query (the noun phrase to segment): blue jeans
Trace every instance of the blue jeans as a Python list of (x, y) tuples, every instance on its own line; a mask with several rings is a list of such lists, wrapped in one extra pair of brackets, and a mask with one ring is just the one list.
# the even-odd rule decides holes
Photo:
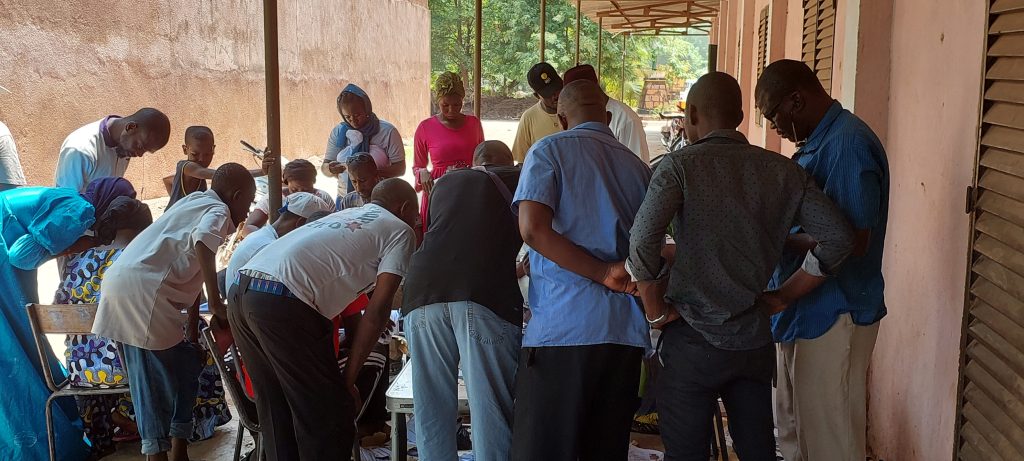
[(141, 450), (144, 455), (153, 455), (171, 450), (171, 438), (189, 439), (193, 429), (193, 412), (199, 385), (198, 378), (205, 363), (205, 353), (197, 346), (184, 341), (166, 350), (149, 350), (123, 344), (124, 359), (129, 375), (129, 387), (134, 406), (139, 434), (142, 440)]
[(467, 387), (472, 423), (472, 442), (476, 459), (483, 461), (508, 460), (511, 450), (511, 428), (513, 413), (513, 388), (522, 338), (521, 326), (514, 325), (500, 318), (489, 309), (476, 303), (465, 301), (424, 306), (410, 312), (405, 319), (413, 369), (412, 374), (417, 445), (420, 459), (450, 461), (457, 459), (456, 437), (458, 413), (457, 378), (460, 365)]

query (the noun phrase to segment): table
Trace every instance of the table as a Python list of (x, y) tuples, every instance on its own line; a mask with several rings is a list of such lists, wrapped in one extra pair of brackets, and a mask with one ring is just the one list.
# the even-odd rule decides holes
[[(392, 461), (403, 461), (407, 460), (408, 451), (406, 414), (414, 414), (412, 374), (412, 362), (407, 362), (386, 392), (386, 407), (392, 414)], [(463, 415), (469, 415), (468, 392), (464, 381), (460, 375), (458, 382), (458, 414)]]

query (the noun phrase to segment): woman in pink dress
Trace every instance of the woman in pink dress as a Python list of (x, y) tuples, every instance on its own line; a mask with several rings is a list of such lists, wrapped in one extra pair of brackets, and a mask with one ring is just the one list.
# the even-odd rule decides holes
[[(436, 82), (436, 95), (439, 113), (421, 122), (415, 132), (413, 172), (417, 182), (416, 189), (423, 192), (421, 204), (421, 215), (424, 233), (427, 227), (430, 192), (434, 182), (450, 169), (466, 168), (472, 166), (473, 151), (484, 139), (481, 121), (474, 116), (462, 114), (463, 100), (465, 96), (465, 87), (457, 73), (445, 72), (439, 76)], [(428, 161), (431, 167), (427, 169)]]

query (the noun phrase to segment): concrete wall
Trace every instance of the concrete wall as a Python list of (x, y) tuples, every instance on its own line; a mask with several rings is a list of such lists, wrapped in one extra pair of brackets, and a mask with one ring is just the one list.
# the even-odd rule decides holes
[[(838, 3), (833, 70), (833, 96), (864, 119), (882, 139), (888, 153), (891, 170), (890, 214), (884, 268), (889, 316), (882, 322), (869, 376), (869, 446), (878, 459), (890, 461), (931, 461), (952, 459), (957, 401), (958, 365), (970, 220), (963, 210), (965, 188), (972, 182), (977, 139), (985, 31), (986, 3), (957, 0), (851, 0)], [(773, 61), (783, 57), (800, 60), (803, 22), (802, 0), (754, 0), (751, 8), (741, 8), (750, 0), (730, 0), (718, 24), (730, 24), (729, 28), (719, 28), (719, 43), (733, 43), (756, 32), (757, 23), (739, 15), (756, 16), (764, 5), (771, 5), (770, 50)], [(755, 86), (742, 70), (757, 61), (745, 50), (727, 53), (720, 49), (720, 69), (737, 76), (749, 99)], [(794, 151), (793, 144), (778, 140), (767, 125), (759, 128), (749, 116), (741, 127), (752, 141), (788, 154)], [(756, 42), (740, 40), (743, 47), (756, 46)]]
[[(144, 105), (165, 110), (172, 122), (172, 137), (166, 148), (131, 162), (127, 176), (147, 198), (165, 195), (160, 179), (171, 172), (181, 156), (181, 137), (188, 124), (210, 125), (218, 139), (217, 164), (231, 160), (254, 166), (254, 161), (239, 150), (239, 138), (261, 146), (266, 140), (262, 2), (258, 0), (161, 0), (142, 2), (115, 0), (44, 2), (34, 0), (0, 0), (0, 84), (12, 92), (0, 94), (0, 118), (12, 129), (30, 183), (51, 186), (58, 148), (69, 131), (109, 114), (127, 114)], [(330, 0), (298, 0), (281, 3), (279, 9), (282, 127), (282, 149), (287, 157), (296, 158), (322, 154), (330, 129), (341, 120), (334, 105), (338, 91), (351, 81), (369, 91), (379, 117), (394, 122), (409, 141), (416, 126), (429, 110), (429, 12), (426, 0), (361, 0), (355, 3)]]
[[(958, 366), (970, 221), (964, 211), (965, 188), (971, 184), (976, 150), (985, 34), (986, 2), (951, 0), (892, 0), (892, 11), (892, 37), (887, 146), (892, 176), (891, 205), (884, 269), (889, 316), (882, 323), (870, 374), (869, 441), (874, 452), (886, 460), (951, 460), (954, 443)], [(872, 101), (858, 90), (857, 107), (872, 110)]]

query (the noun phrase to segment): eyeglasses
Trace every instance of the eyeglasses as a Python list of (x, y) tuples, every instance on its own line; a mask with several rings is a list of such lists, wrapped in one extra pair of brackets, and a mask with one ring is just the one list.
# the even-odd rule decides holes
[(778, 114), (778, 110), (786, 98), (784, 97), (778, 102), (768, 111), (763, 112), (764, 117), (770, 122), (773, 129), (777, 128), (777, 124), (775, 120)]
[(343, 113), (342, 117), (344, 121), (351, 124), (357, 121), (365, 121), (369, 118), (369, 114), (363, 113), (362, 114), (358, 114), (344, 115)]

